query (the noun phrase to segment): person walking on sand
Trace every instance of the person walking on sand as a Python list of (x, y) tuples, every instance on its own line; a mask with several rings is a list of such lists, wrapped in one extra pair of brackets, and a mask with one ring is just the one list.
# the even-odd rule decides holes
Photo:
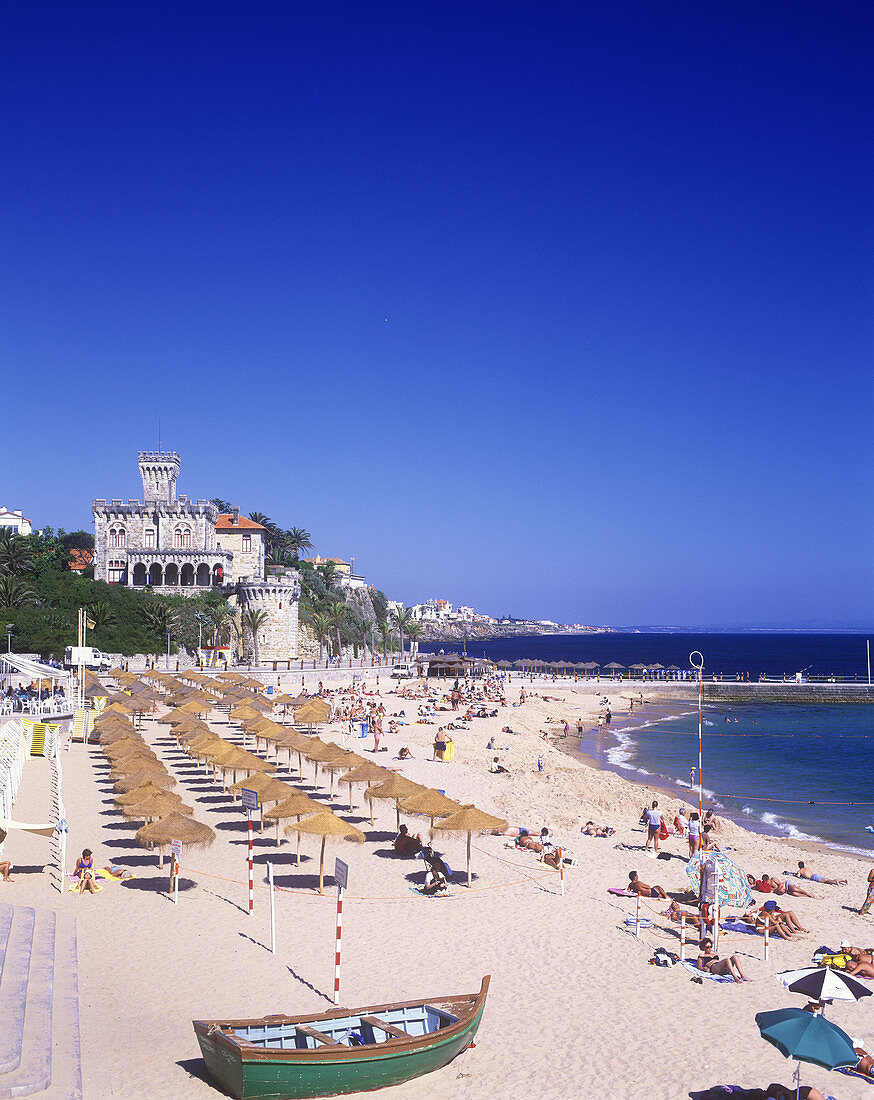
[(690, 817), (687, 838), (689, 849), (689, 854), (691, 859), (698, 851), (700, 846), (701, 826), (700, 818), (698, 812), (693, 812)]
[(657, 855), (659, 848), (659, 835), (662, 824), (662, 813), (658, 806), (658, 801), (654, 800), (651, 807), (647, 812), (647, 830), (648, 834), (645, 846), (645, 852), (649, 849), (651, 841), (654, 843), (654, 850)]
[(0, 873), (4, 882), (15, 881), (9, 877), (12, 869), (12, 865), (10, 861), (0, 862)]

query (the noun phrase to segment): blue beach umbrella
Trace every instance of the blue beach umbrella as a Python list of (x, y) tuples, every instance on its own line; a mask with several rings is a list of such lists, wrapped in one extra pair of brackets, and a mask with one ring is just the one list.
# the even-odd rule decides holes
[[(818, 1065), (828, 1070), (843, 1066), (854, 1066), (859, 1061), (851, 1039), (845, 1032), (821, 1016), (802, 1009), (789, 1008), (757, 1013), (755, 1019), (762, 1037), (777, 1048), (786, 1057)], [(800, 1064), (796, 1069), (796, 1087), (800, 1091)]]

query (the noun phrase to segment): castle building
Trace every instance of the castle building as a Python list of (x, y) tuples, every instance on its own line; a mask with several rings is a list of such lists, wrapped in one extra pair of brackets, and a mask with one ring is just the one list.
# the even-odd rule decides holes
[(211, 501), (200, 499), (193, 501), (175, 491), (182, 463), (177, 452), (148, 451), (137, 454), (143, 489), (143, 500), (95, 499), (92, 504), (95, 532), (94, 579), (137, 587), (149, 586), (164, 594), (194, 595), (206, 588), (218, 588), (238, 610), (242, 636), (242, 655), (251, 658), (254, 645), (251, 612), (262, 612), (257, 627), (259, 656), (263, 664), (298, 656), (298, 609), (301, 586), (296, 572), (286, 568), (281, 576), (265, 581), (266, 528), (240, 515), (238, 509), (222, 514)]
[[(263, 577), (265, 529), (249, 520), (242, 520), (237, 513), (220, 516), (217, 506), (205, 499), (191, 500), (175, 491), (182, 463), (177, 452), (141, 451), (137, 456), (143, 489), (142, 500), (96, 499), (92, 505), (95, 533), (94, 578), (110, 583), (152, 588), (170, 594), (195, 594), (198, 589), (231, 586), (242, 576)], [(231, 528), (227, 536), (222, 528), (226, 524)]]

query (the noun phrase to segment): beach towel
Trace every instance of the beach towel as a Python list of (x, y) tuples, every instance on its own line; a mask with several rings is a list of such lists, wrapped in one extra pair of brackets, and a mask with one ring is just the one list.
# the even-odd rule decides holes
[(729, 918), (719, 924), (721, 928), (726, 931), (739, 933), (757, 935), (756, 928), (742, 921), (738, 918)]
[[(75, 893), (80, 893), (80, 885), (77, 879), (76, 883), (71, 883), (68, 887), (68, 892)], [(104, 886), (94, 879), (93, 882), (94, 888), (94, 892), (97, 893), (101, 892), (104, 888)], [(88, 891), (83, 890), (82, 893), (87, 893)]]
[(95, 870), (95, 875), (112, 882), (120, 882), (138, 877), (132, 871), (118, 867), (106, 867), (104, 868), (99, 868)]
[[(625, 918), (626, 925), (636, 926), (637, 922), (635, 915), (630, 915)], [(652, 920), (643, 916), (639, 922), (641, 927), (648, 927), (652, 926)]]
[(874, 1078), (858, 1071), (853, 1067), (839, 1067), (836, 1071), (846, 1075), (860, 1079), (869, 1084), (874, 1084)]
[(419, 886), (409, 886), (410, 891), (418, 894), (430, 900), (445, 898), (450, 898), (454, 896), (451, 891), (449, 892), (434, 894), (425, 894), (423, 887)]
[(614, 888), (610, 887), (612, 888), (608, 888), (608, 893), (619, 896), (624, 896), (629, 897), (634, 896), (631, 892), (623, 888)]
[(727, 975), (715, 975), (699, 969), (696, 964), (688, 961), (683, 961), (681, 965), (703, 979), (723, 984), (727, 983), (736, 984), (733, 978)]

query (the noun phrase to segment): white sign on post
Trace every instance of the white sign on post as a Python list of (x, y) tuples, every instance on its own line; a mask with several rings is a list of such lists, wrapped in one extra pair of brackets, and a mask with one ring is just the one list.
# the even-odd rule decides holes
[(182, 851), (182, 841), (177, 839), (172, 839), (170, 847), (173, 854), (177, 862), (181, 859)]
[(344, 889), (347, 888), (348, 876), (348, 865), (338, 858), (336, 858), (334, 876), (337, 886)]
[(245, 788), (241, 790), (241, 799), (243, 808), (250, 811), (259, 809), (258, 793), (253, 790)]

